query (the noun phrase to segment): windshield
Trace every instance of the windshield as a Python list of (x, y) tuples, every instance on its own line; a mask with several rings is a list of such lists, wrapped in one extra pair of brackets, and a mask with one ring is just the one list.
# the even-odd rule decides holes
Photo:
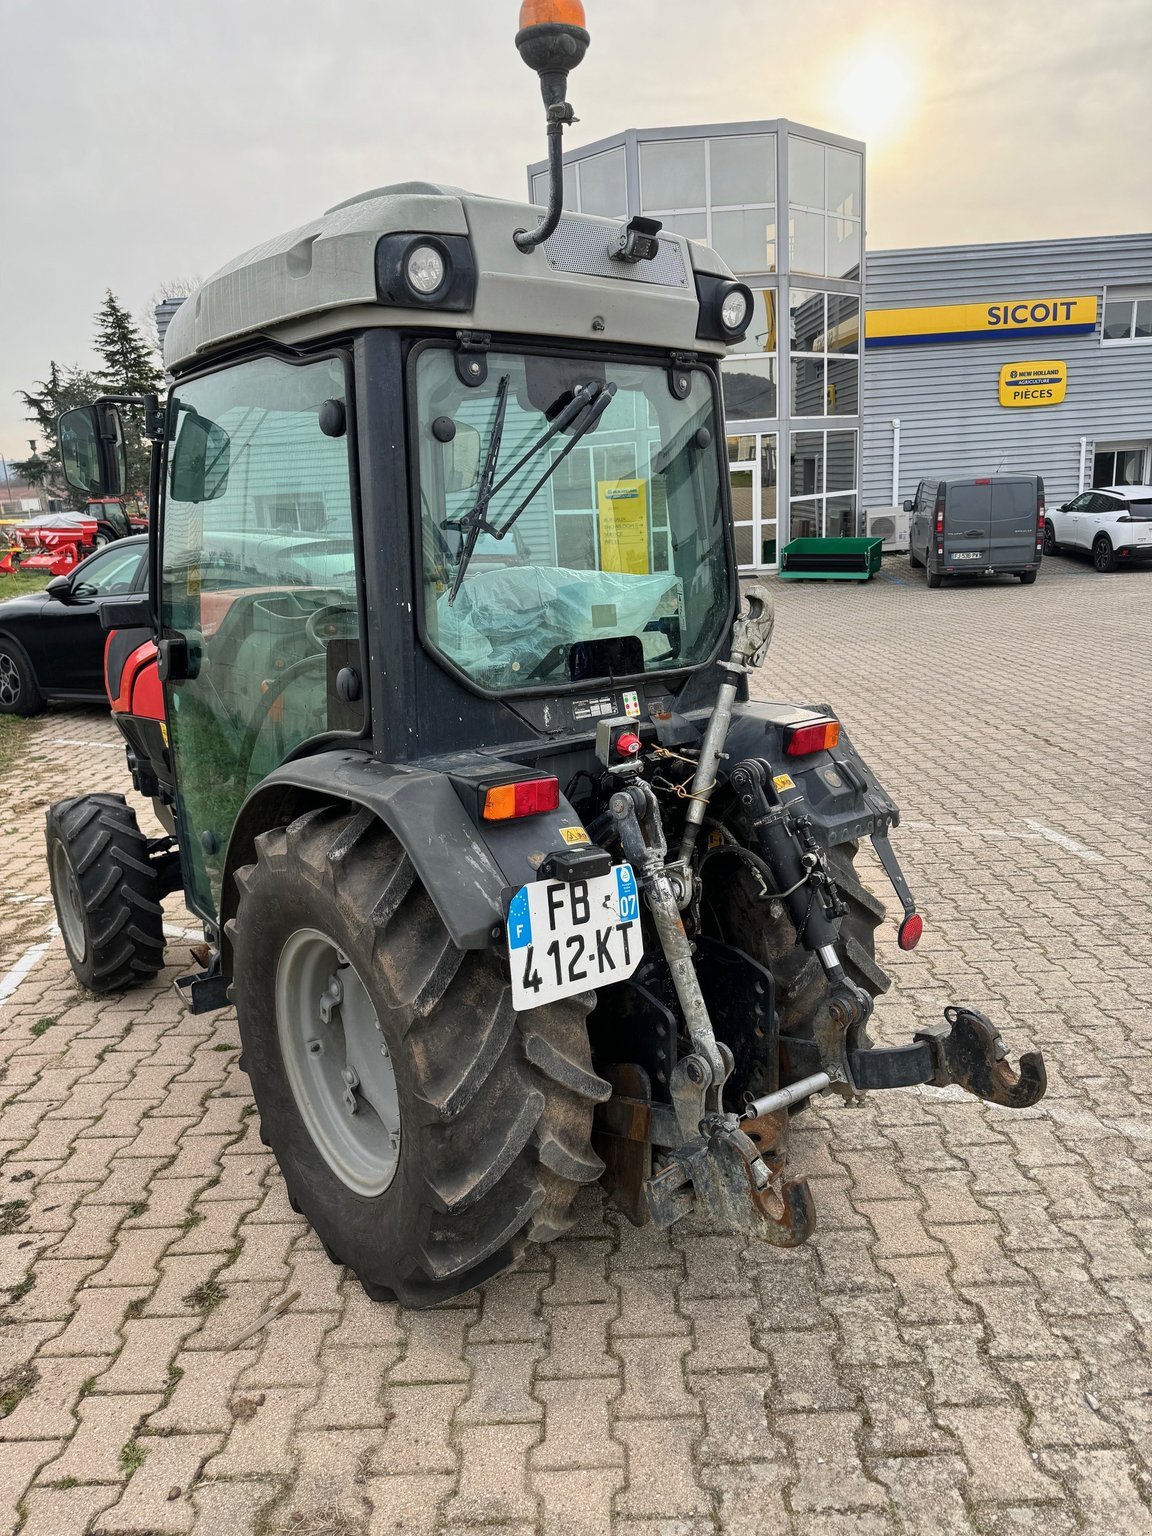
[(728, 617), (729, 595), (713, 384), (705, 370), (680, 370), (691, 382), (686, 400), (673, 396), (666, 366), (493, 352), (486, 354), (487, 377), (477, 388), (461, 383), (455, 350), (431, 346), (418, 355), (416, 373), (425, 630), (429, 642), (477, 684), (494, 692), (604, 676), (671, 670), (707, 660)]

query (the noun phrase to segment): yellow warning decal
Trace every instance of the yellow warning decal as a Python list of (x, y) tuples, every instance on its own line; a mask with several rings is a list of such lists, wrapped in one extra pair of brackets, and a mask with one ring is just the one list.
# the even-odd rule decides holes
[(570, 845), (583, 844), (589, 844), (591, 840), (585, 830), (579, 827), (561, 827), (560, 833), (565, 842)]
[(709, 851), (722, 847), (724, 843), (724, 837), (720, 832), (713, 830), (708, 835), (707, 847)]
[(781, 774), (773, 777), (773, 783), (777, 792), (782, 792), (796, 787), (793, 779), (787, 774)]
[(165, 748), (168, 748), (170, 744), (169, 741), (168, 729), (166, 723), (160, 721), (160, 729)]

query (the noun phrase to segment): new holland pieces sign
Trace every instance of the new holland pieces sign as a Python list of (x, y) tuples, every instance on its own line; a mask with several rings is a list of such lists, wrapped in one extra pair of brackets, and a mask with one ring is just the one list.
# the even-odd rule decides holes
[(1091, 335), (1095, 330), (1098, 318), (1098, 297), (1094, 296), (1052, 297), (898, 309), (869, 309), (866, 315), (866, 347), (874, 348), (992, 340), (1006, 337)]

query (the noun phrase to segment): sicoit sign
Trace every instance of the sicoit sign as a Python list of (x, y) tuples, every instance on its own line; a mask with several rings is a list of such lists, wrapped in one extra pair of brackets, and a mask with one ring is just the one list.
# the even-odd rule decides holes
[(988, 302), (894, 309), (869, 309), (866, 314), (865, 331), (866, 347), (873, 348), (991, 340), (1041, 333), (1052, 336), (1091, 335), (1098, 322), (1098, 300), (1097, 295), (996, 300)]
[(1002, 407), (1023, 408), (1057, 405), (1064, 400), (1067, 386), (1067, 367), (1066, 362), (1055, 360), (1009, 363), (1001, 367), (999, 377), (999, 402)]

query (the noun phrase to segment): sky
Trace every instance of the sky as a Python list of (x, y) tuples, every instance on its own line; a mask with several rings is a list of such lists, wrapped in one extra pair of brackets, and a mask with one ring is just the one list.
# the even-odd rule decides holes
[[(208, 275), (233, 255), (304, 222), (355, 192), (403, 179), (443, 181), (498, 195), (524, 196), (526, 164), (545, 155), (537, 84), (514, 52), (517, 0), (199, 0), (185, 6), (130, 0), (0, 0), (0, 417), (0, 455), (25, 456), (31, 431), (14, 391), (44, 377), (50, 363), (92, 365), (93, 316), (109, 287), (138, 315), (169, 279)], [(626, 128), (785, 117), (868, 141), (869, 248), (1121, 233), (1152, 229), (1152, 6), (1145, 0), (886, 0), (882, 6), (834, 0), (585, 0), (593, 44), (568, 93), (581, 120), (568, 141), (572, 148)]]

